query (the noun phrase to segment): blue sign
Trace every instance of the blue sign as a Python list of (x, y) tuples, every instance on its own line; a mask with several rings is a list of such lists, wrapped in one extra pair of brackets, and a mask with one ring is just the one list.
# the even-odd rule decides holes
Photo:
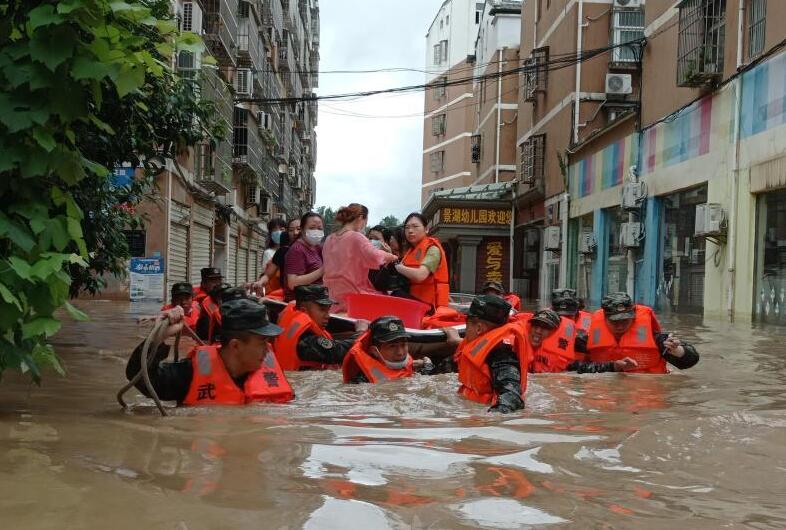
[(112, 184), (116, 187), (121, 187), (130, 186), (135, 174), (135, 169), (132, 167), (115, 167), (113, 171)]
[(130, 272), (133, 273), (147, 275), (163, 274), (164, 270), (164, 259), (159, 257), (160, 258), (132, 258), (130, 265)]

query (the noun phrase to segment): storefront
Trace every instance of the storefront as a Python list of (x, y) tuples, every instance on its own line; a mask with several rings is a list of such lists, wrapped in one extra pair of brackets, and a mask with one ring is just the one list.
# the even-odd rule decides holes
[(756, 278), (754, 298), (754, 318), (761, 322), (786, 325), (786, 189), (759, 194), (757, 201)]

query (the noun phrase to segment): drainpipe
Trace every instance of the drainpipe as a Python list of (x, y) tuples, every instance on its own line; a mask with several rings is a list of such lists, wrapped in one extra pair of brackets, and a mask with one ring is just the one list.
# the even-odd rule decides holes
[[(581, 81), (581, 61), (577, 61), (576, 65), (575, 86), (574, 114), (573, 137), (573, 143), (578, 145), (579, 139), (579, 123), (580, 103)], [(577, 43), (576, 48), (578, 57), (581, 56), (583, 49), (583, 30), (584, 26), (583, 21), (583, 0), (578, 0), (577, 31)]]
[(171, 171), (167, 171), (168, 178), (167, 183), (166, 223), (166, 250), (165, 275), (163, 299), (167, 301), (168, 293), (167, 285), (169, 279), (171, 263), (171, 220), (172, 198), (172, 175)]
[(495, 183), (499, 183), (499, 177), (500, 151), (501, 129), (501, 114), (502, 92), (502, 67), (503, 49), (498, 50), (498, 81), (497, 110), (497, 128), (496, 135), (495, 174)]

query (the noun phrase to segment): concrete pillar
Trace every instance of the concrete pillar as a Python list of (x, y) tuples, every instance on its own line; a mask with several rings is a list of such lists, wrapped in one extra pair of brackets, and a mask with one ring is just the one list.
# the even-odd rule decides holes
[(592, 266), (592, 274), (589, 305), (592, 307), (599, 307), (604, 293), (605, 283), (605, 279), (608, 272), (609, 244), (609, 210), (601, 209), (594, 210), (594, 232), (597, 244), (596, 254)]
[(661, 249), (662, 199), (657, 197), (649, 197), (646, 204), (646, 214), (643, 221), (646, 235), (642, 249), (642, 258), (636, 281), (636, 301), (654, 308), (657, 301), (656, 293), (659, 282), (659, 274), (661, 257)]
[(477, 250), (482, 238), (477, 236), (459, 236), (458, 238), (461, 265), (459, 287), (460, 291), (464, 293), (475, 293), (477, 288), (476, 283), (477, 255)]

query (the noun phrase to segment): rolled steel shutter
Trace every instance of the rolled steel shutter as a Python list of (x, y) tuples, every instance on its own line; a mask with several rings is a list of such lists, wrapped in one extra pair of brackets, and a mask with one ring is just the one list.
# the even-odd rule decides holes
[(198, 285), (201, 281), (201, 268), (210, 267), (212, 263), (212, 233), (214, 220), (213, 219), (214, 210), (211, 205), (203, 205), (199, 203), (195, 203), (193, 207), (193, 219), (190, 250), (191, 252), (191, 261), (190, 276), (192, 285)]
[(243, 238), (238, 250), (237, 269), (237, 283), (240, 284), (246, 283), (248, 280), (247, 270), (248, 266), (248, 256), (247, 239)]
[(259, 254), (257, 250), (251, 250), (249, 254), (249, 273), (250, 281), (256, 281), (259, 277), (261, 273), (260, 272)]
[(170, 261), (168, 265), (167, 284), (167, 292), (170, 293), (173, 283), (188, 281), (189, 233), (190, 211), (189, 206), (172, 201), (170, 215), (171, 221), (170, 226), (169, 257)]
[(236, 226), (230, 227), (230, 235), (227, 244), (227, 252), (226, 250), (227, 261), (225, 279), (226, 282), (234, 286), (237, 285), (237, 263), (238, 237), (237, 239), (238, 230)]

